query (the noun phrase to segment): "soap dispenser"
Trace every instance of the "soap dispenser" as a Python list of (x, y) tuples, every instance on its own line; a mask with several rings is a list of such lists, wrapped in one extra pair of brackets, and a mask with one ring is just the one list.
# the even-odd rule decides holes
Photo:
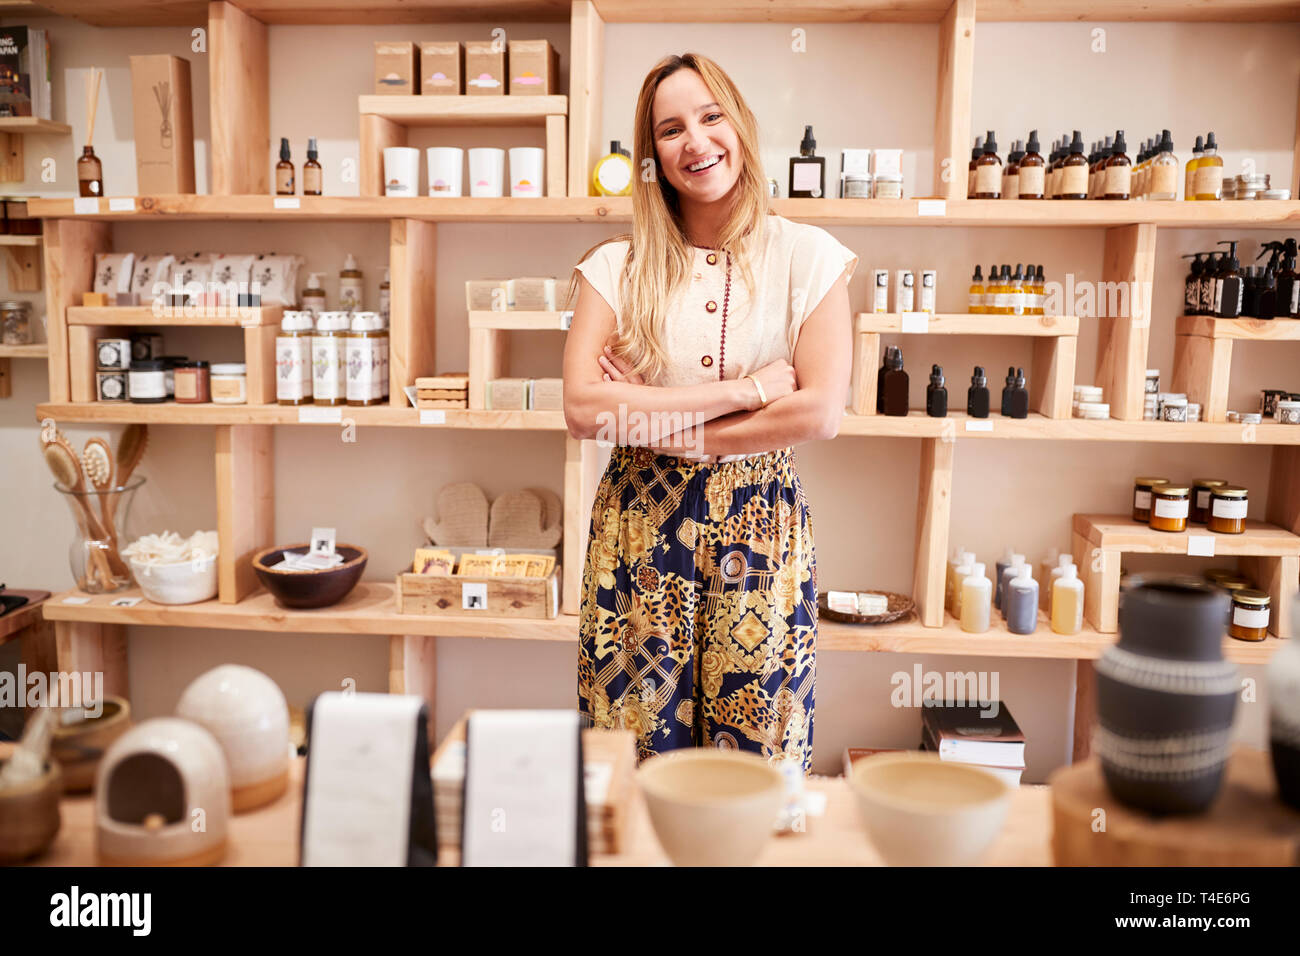
[(800, 146), (800, 156), (790, 158), (788, 197), (793, 198), (822, 198), (825, 194), (825, 157), (815, 156), (816, 141), (813, 137), (812, 126), (807, 125)]
[(1277, 283), (1277, 315), (1292, 318), (1300, 317), (1300, 274), (1296, 272), (1297, 256), (1297, 241), (1293, 238), (1289, 238), (1284, 241), (1282, 267), (1278, 274)]
[(985, 371), (983, 367), (975, 366), (968, 393), (967, 415), (972, 418), (988, 419), (990, 410), (990, 398)]
[(926, 409), (928, 417), (947, 417), (948, 399), (942, 367), (935, 363), (932, 367), (929, 384), (927, 388)]
[(1025, 374), (1023, 368), (1017, 368), (1010, 395), (1008, 416), (1015, 419), (1026, 419), (1028, 415), (1028, 407), (1029, 401)]
[(1184, 315), (1200, 315), (1200, 286), (1203, 269), (1202, 253), (1182, 255), (1183, 258), (1193, 259), (1190, 265), (1188, 274), (1185, 279), (1184, 308)]
[(909, 386), (908, 373), (904, 370), (901, 349), (895, 347), (893, 354), (887, 361), (887, 368), (884, 375), (883, 390), (884, 397), (883, 413), (888, 416), (907, 416), (909, 409)]
[(1004, 383), (1004, 387), (1001, 394), (1000, 414), (1005, 417), (1009, 416), (1009, 411), (1011, 398), (1011, 394), (1014, 388), (1015, 378), (1015, 367), (1008, 367), (1008, 372)]
[(1223, 318), (1236, 318), (1241, 316), (1244, 294), (1244, 283), (1237, 254), (1237, 247), (1239, 240), (1223, 240), (1216, 244), (1229, 244), (1230, 250), (1227, 260), (1227, 268), (1217, 277), (1214, 315)]

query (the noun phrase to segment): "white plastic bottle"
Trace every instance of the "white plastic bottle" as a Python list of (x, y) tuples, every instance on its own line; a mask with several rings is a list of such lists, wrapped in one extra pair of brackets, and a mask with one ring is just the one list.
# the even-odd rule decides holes
[(956, 593), (960, 587), (961, 580), (957, 575), (957, 569), (965, 563), (974, 564), (975, 555), (962, 549), (957, 545), (948, 561), (945, 582), (945, 608), (955, 616), (954, 610), (956, 599)]
[[(1060, 551), (1056, 548), (1051, 548), (1046, 556), (1040, 558), (1038, 580), (1049, 583), (1051, 572), (1058, 567)], [(1045, 611), (1050, 601), (1050, 586), (1045, 585), (1040, 594), (1040, 605)]]
[(1084, 584), (1077, 576), (1077, 567), (1070, 565), (1062, 570), (1060, 576), (1056, 577), (1052, 585), (1053, 595), (1052, 601), (1051, 628), (1054, 633), (1068, 635), (1077, 634), (1083, 628)]
[(960, 623), (963, 631), (969, 633), (984, 633), (989, 629), (991, 613), (992, 583), (985, 575), (985, 564), (978, 562), (972, 566), (970, 573), (963, 578), (961, 588), (961, 606)]
[(1010, 580), (1019, 574), (1020, 570), (1025, 564), (1025, 555), (1017, 553), (1010, 555), (1011, 560), (1000, 576), (1000, 587), (1001, 601), (1000, 606), (1003, 618), (1006, 618), (1006, 596), (1007, 586)]

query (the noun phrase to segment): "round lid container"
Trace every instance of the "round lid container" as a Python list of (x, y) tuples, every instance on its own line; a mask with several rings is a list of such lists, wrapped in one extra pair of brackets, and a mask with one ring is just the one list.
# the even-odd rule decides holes
[(133, 360), (130, 366), (130, 370), (135, 372), (156, 371), (164, 371), (167, 365), (162, 358), (155, 359)]
[(211, 366), (211, 374), (215, 376), (233, 376), (244, 375), (246, 370), (246, 363), (219, 363)]

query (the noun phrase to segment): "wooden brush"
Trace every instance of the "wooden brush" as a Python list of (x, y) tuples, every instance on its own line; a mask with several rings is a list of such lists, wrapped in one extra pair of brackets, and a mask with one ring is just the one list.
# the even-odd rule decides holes
[[(56, 439), (46, 443), (43, 452), (46, 461), (58, 483), (63, 489), (74, 493), (72, 497), (81, 513), (83, 525), (88, 535), (97, 540), (105, 540), (106, 536), (97, 518), (81, 493), (85, 490), (81, 467), (66, 440), (60, 434)], [(108, 591), (114, 588), (113, 576), (105, 555), (98, 549), (93, 548), (89, 550), (92, 566), (88, 565), (86, 571), (86, 580), (77, 583), (84, 590)], [(95, 573), (100, 577), (96, 586)]]
[(87, 132), (85, 145), (90, 147), (93, 143), (93, 137), (101, 77), (103, 72), (92, 65), (89, 71), (86, 81), (87, 85)]
[(84, 473), (96, 491), (101, 492), (98, 497), (101, 518), (114, 549), (118, 546), (115, 524), (112, 510), (108, 508), (108, 495), (101, 494), (113, 486), (114, 469), (112, 454), (107, 442), (103, 439), (97, 436), (87, 440), (83, 449), (81, 460)]

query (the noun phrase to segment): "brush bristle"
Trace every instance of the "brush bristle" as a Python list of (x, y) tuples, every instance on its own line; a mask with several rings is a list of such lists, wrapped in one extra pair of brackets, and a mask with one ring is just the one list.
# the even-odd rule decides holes
[(103, 446), (95, 444), (87, 447), (84, 451), (82, 457), (82, 465), (87, 475), (97, 484), (108, 481), (110, 466), (106, 450)]
[(51, 443), (44, 448), (44, 456), (56, 480), (68, 490), (72, 490), (77, 486), (80, 475), (80, 471), (75, 456), (71, 455), (65, 446)]

